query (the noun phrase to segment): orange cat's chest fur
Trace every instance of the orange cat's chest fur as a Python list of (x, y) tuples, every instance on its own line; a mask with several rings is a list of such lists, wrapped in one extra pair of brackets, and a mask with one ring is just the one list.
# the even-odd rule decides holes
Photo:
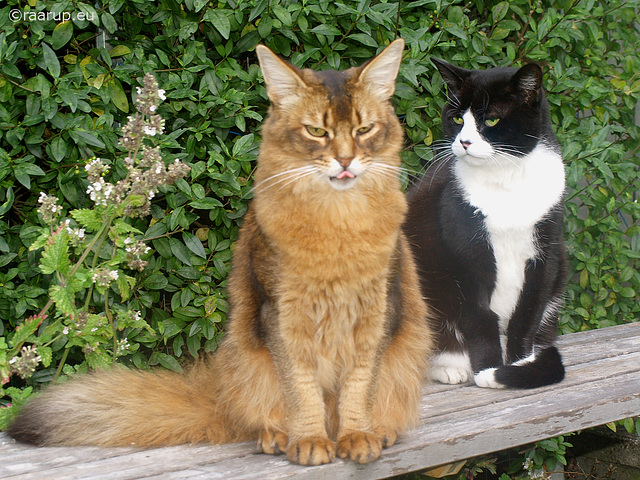
[(273, 247), (283, 265), (280, 275), (308, 283), (344, 283), (352, 280), (356, 281), (379, 275), (387, 264), (396, 244), (400, 217), (404, 210), (404, 202), (396, 195), (379, 195), (369, 199), (356, 192), (339, 201), (325, 198), (310, 203), (308, 199), (280, 198), (261, 199), (255, 203), (258, 223), (272, 242)]

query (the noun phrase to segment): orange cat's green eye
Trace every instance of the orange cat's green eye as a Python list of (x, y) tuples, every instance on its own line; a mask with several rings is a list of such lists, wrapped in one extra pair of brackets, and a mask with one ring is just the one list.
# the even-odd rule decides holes
[(368, 126), (363, 126), (357, 129), (357, 133), (359, 134), (363, 134), (368, 132), (372, 129), (372, 125), (366, 125)]
[(493, 118), (491, 119), (487, 119), (485, 120), (485, 124), (490, 127), (494, 127), (499, 121), (501, 119), (497, 118)]
[(306, 126), (306, 128), (309, 134), (315, 137), (323, 137), (327, 135), (327, 131), (321, 128), (317, 127), (310, 126)]
[(454, 116), (453, 119), (454, 123), (459, 124), (457, 125), (462, 125), (464, 122), (463, 118), (459, 116)]

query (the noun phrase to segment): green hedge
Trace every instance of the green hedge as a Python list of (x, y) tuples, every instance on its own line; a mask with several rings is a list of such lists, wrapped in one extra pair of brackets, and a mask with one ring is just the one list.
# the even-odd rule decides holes
[[(541, 62), (554, 123), (564, 150), (569, 188), (565, 229), (573, 273), (560, 326), (563, 333), (638, 320), (640, 212), (637, 202), (640, 132), (633, 114), (640, 96), (639, 0), (484, 1), (438, 0), (397, 1), (189, 0), (105, 0), (101, 9), (86, 1), (10, 0), (0, 11), (0, 367), (7, 371), (20, 345), (41, 345), (47, 353), (32, 376), (5, 378), (1, 402), (19, 404), (31, 390), (22, 390), (103, 362), (95, 359), (113, 358), (143, 368), (157, 364), (179, 370), (176, 359), (216, 348), (226, 319), (225, 282), (238, 229), (252, 194), (251, 179), (260, 139), (259, 127), (268, 105), (253, 48), (262, 42), (300, 66), (344, 68), (364, 62), (399, 35), (408, 43), (395, 99), (408, 138), (403, 158), (409, 172), (419, 173), (432, 158), (431, 143), (441, 137), (439, 113), (445, 101), (443, 83), (429, 59), (432, 55), (469, 68)], [(152, 248), (144, 271), (126, 271), (136, 282), (124, 300), (116, 284), (106, 291), (107, 304), (140, 313), (144, 323), (126, 327), (113, 325), (88, 341), (63, 334), (69, 321), (55, 305), (46, 319), (27, 320), (46, 306), (57, 277), (38, 268), (43, 249), (29, 249), (42, 234), (43, 223), (37, 212), (41, 191), (60, 198), (65, 219), (74, 210), (92, 208), (84, 164), (95, 155), (111, 165), (110, 179), (115, 182), (126, 175), (118, 129), (134, 111), (133, 101), (146, 73), (153, 73), (168, 97), (158, 108), (167, 129), (159, 144), (167, 162), (180, 159), (192, 168), (187, 178), (165, 188), (154, 198), (150, 216), (127, 221)], [(76, 301), (97, 317), (105, 311), (105, 296), (96, 291)], [(115, 346), (126, 337), (129, 346), (123, 351)], [(64, 22), (63, 12), (71, 12), (72, 19)]]

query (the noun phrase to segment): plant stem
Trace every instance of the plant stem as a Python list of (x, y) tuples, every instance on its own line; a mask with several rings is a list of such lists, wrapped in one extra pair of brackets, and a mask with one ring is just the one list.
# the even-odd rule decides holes
[(113, 353), (112, 364), (115, 364), (117, 359), (117, 347), (118, 343), (117, 336), (117, 331), (116, 326), (109, 308), (108, 297), (109, 299), (108, 292), (105, 295), (105, 303), (104, 310), (112, 330), (113, 340)]
[(57, 369), (54, 378), (51, 383), (52, 385), (55, 384), (61, 373), (69, 352), (69, 348), (65, 348), (63, 355), (60, 361)]

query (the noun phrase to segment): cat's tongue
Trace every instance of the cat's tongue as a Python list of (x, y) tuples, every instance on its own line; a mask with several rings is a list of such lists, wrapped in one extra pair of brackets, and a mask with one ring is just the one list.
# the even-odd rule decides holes
[(349, 171), (348, 170), (344, 170), (335, 177), (338, 179), (351, 178), (355, 178), (355, 175)]

